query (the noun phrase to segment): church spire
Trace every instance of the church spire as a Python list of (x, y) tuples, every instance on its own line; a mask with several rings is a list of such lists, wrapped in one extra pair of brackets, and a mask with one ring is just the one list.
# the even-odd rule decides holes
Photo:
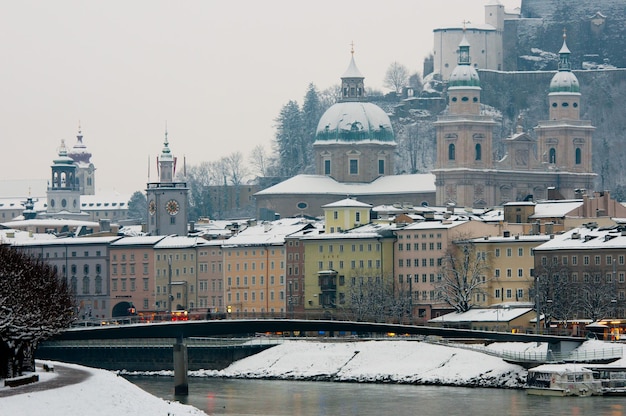
[(570, 58), (571, 53), (566, 43), (566, 28), (563, 31), (563, 44), (559, 52), (559, 56), (558, 71), (571, 71), (571, 67)]
[(354, 41), (351, 44), (351, 60), (348, 68), (342, 76), (341, 78), (342, 90), (342, 96), (340, 101), (361, 101), (365, 98), (364, 78), (355, 64), (354, 55)]

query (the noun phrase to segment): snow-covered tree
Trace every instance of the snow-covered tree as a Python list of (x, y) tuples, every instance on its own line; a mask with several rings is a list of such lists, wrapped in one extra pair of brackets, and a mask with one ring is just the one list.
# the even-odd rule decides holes
[(280, 176), (290, 177), (299, 173), (302, 165), (303, 156), (301, 154), (301, 148), (300, 144), (303, 138), (302, 115), (298, 103), (292, 100), (283, 106), (276, 121), (277, 125), (277, 130), (275, 138), (275, 146), (280, 168), (279, 172)]
[(144, 193), (140, 191), (135, 191), (132, 195), (128, 203), (128, 218), (131, 219), (138, 220), (144, 223), (147, 222), (148, 213), (147, 208), (147, 201), (146, 197)]
[(75, 302), (66, 281), (59, 277), (55, 268), (7, 245), (1, 245), (0, 250), (0, 378), (8, 378), (21, 375), (24, 367), (34, 369), (34, 351), (40, 342), (57, 334), (69, 326), (74, 317)]

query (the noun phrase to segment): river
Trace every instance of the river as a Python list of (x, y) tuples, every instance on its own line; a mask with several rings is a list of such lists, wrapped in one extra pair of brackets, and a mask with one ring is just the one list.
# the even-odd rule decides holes
[(174, 398), (173, 393), (173, 377), (145, 377), (129, 376), (127, 379), (154, 395), (170, 400), (176, 399), (205, 411), (210, 416), (236, 416), (253, 415), (276, 416), (367, 416), (396, 415), (445, 416), (468, 415), (508, 415), (513, 416), (562, 415), (566, 416), (599, 415), (621, 416), (626, 414), (626, 400), (622, 397), (555, 397), (529, 396), (522, 390), (516, 390), (387, 384), (366, 384), (330, 382), (193, 378), (189, 378), (189, 396)]

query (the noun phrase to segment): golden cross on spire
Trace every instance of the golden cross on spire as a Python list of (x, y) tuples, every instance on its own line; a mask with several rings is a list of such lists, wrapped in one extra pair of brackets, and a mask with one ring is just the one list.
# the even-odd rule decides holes
[(350, 45), (351, 45), (351, 54), (354, 55), (354, 41), (352, 41)]

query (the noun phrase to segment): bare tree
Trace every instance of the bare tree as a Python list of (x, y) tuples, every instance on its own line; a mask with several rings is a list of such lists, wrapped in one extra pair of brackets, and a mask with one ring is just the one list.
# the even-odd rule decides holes
[(442, 260), (442, 265), (440, 269), (441, 276), (441, 280), (435, 283), (435, 287), (439, 299), (452, 307), (458, 312), (464, 312), (469, 310), (473, 305), (473, 300), (476, 294), (483, 294), (485, 285), (488, 280), (486, 276), (490, 270), (487, 260), (487, 256), (485, 252), (480, 252), (470, 240), (459, 240), (450, 245)]
[(252, 150), (250, 154), (249, 160), (251, 165), (253, 169), (252, 173), (258, 176), (263, 177), (270, 176), (270, 171), (272, 170), (272, 166), (273, 162), (269, 154), (266, 150), (264, 146), (260, 145), (256, 145)]
[(584, 274), (580, 287), (579, 305), (584, 316), (594, 321), (614, 315), (617, 300), (614, 285), (606, 279), (601, 270), (596, 268), (588, 268)]
[(401, 92), (403, 87), (404, 87), (408, 84), (409, 76), (409, 72), (407, 68), (403, 65), (397, 62), (393, 62), (388, 68), (386, 72), (383, 84), (387, 88), (391, 89), (397, 93)]

